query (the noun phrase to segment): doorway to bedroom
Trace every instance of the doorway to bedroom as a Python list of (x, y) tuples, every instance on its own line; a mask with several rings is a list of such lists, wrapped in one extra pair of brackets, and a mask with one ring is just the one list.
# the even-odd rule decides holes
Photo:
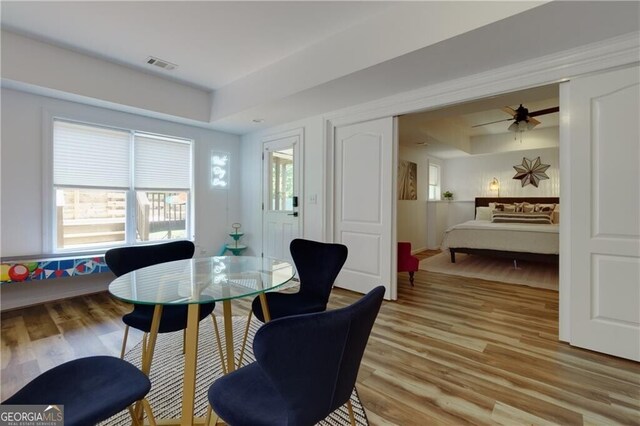
[[(558, 291), (559, 222), (560, 218), (559, 97), (559, 83), (474, 101), (430, 111), (407, 114), (398, 118), (398, 137), (397, 242), (411, 242), (412, 253), (418, 257), (420, 270), (460, 277), (470, 277), (510, 284), (537, 287)], [(398, 276), (398, 290), (410, 287), (408, 274), (401, 272)], [(450, 247), (455, 251), (455, 264), (450, 253)], [(494, 217), (498, 210), (503, 217)], [(462, 229), (446, 231), (455, 226)]]

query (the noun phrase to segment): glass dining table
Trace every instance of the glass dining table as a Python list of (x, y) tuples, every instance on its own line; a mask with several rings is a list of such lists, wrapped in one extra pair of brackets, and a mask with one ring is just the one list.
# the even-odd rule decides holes
[(192, 425), (194, 415), (199, 319), (199, 305), (214, 302), (222, 302), (224, 319), (224, 329), (227, 372), (235, 371), (231, 300), (259, 295), (266, 321), (270, 319), (265, 292), (279, 288), (291, 281), (295, 274), (294, 266), (288, 261), (269, 258), (242, 256), (219, 256), (217, 257), (188, 259), (158, 264), (133, 271), (117, 278), (109, 284), (109, 292), (116, 298), (129, 303), (154, 305), (154, 315), (149, 336), (148, 350), (143, 355), (141, 370), (148, 376), (150, 369), (163, 306), (188, 305), (188, 316), (185, 340), (185, 364), (183, 380), (182, 411), (181, 425)]

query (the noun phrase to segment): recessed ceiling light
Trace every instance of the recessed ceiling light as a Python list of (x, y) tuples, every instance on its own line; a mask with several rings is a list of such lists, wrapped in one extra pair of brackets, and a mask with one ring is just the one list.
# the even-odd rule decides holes
[(265, 121), (263, 118), (256, 118), (251, 121), (254, 123), (261, 123)]

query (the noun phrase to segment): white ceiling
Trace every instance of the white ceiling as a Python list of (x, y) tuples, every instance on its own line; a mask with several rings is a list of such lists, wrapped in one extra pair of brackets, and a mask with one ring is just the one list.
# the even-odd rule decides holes
[[(388, 2), (248, 2), (165, 1), (112, 2), (104, 1), (38, 2), (13, 2), (2, 1), (2, 28), (107, 59), (212, 90), (223, 86), (274, 63), (336, 33), (340, 32), (389, 7)], [(145, 64), (147, 56), (153, 56), (178, 64), (179, 68), (169, 73)]]
[[(1, 1), (2, 29), (179, 82), (203, 91), (211, 100), (206, 122), (182, 121), (211, 128), (241, 134), (327, 112), (568, 49), (638, 30), (637, 2), (612, 2), (516, 1), (426, 1), (422, 2), (362, 1), (219, 2), (215, 1), (102, 1), (35, 2)], [(178, 64), (175, 71), (164, 71), (143, 63), (150, 55)], [(91, 103), (90, 95), (78, 96), (80, 101)], [(265, 118), (262, 124), (251, 123), (254, 118)], [(517, 107), (520, 100), (503, 104)], [(165, 117), (149, 109), (148, 115)], [(50, 95), (58, 97), (53, 86)]]
[[(461, 139), (467, 139), (472, 143), (478, 136), (503, 134), (509, 133), (508, 128), (513, 121), (501, 108), (506, 106), (516, 109), (521, 103), (531, 112), (559, 106), (559, 89), (557, 84), (528, 89), (429, 111), (415, 113), (404, 115), (399, 118), (399, 141), (401, 145), (409, 147), (420, 146), (427, 154), (442, 158), (452, 158), (468, 154), (454, 145)], [(552, 113), (536, 117), (540, 123), (534, 130), (559, 126), (559, 113)], [(452, 141), (442, 137), (435, 138), (433, 134), (442, 135), (451, 135)], [(475, 127), (474, 126), (492, 122), (499, 120), (508, 120), (501, 122)], [(521, 149), (529, 149), (524, 144)]]

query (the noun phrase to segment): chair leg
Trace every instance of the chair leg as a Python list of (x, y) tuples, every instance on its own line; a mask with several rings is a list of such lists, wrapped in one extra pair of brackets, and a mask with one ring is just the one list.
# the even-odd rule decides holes
[(351, 402), (350, 398), (347, 402), (347, 406), (349, 414), (350, 422), (352, 426), (356, 426), (356, 423), (352, 405)]
[(211, 422), (212, 414), (213, 413), (212, 406), (208, 403), (207, 411), (204, 423), (205, 426), (215, 426), (219, 420), (219, 416), (216, 414), (213, 422)]
[(147, 399), (145, 397), (143, 400), (142, 398), (142, 403), (144, 410), (147, 415), (150, 426), (156, 426), (156, 422), (150, 405)]
[(409, 273), (410, 279), (410, 283), (413, 288), (414, 284), (414, 271), (410, 271)]
[(132, 422), (134, 426), (140, 426), (140, 421), (137, 416), (133, 407), (134, 406), (127, 406), (128, 410), (132, 419)]
[(218, 353), (220, 358), (223, 371), (223, 374), (227, 375), (227, 372), (224, 354), (221, 341), (216, 317), (214, 313), (212, 312), (211, 316), (215, 333), (216, 341), (218, 349)]
[(126, 325), (125, 329), (124, 334), (121, 352), (120, 358), (123, 359), (125, 354), (127, 339), (128, 339), (129, 325)]
[(142, 352), (143, 358), (146, 357), (147, 349), (148, 349), (147, 346), (148, 333), (144, 333), (143, 335), (142, 342)]
[[(156, 426), (156, 422), (150, 405), (147, 399), (144, 398), (136, 404), (136, 409), (141, 405), (148, 418), (149, 424), (151, 426)], [(132, 421), (135, 426), (142, 426), (144, 423), (144, 418), (140, 415), (136, 415), (136, 410), (132, 404), (131, 406), (127, 407), (131, 417), (132, 417)]]
[(239, 367), (242, 366), (242, 363), (245, 350), (248, 336), (249, 329), (252, 317), (252, 309), (250, 309), (243, 337), (243, 340), (240, 353), (238, 365)]
[(210, 426), (211, 415), (212, 413), (212, 408), (210, 404), (207, 405), (207, 410), (205, 418), (204, 423), (205, 426)]

